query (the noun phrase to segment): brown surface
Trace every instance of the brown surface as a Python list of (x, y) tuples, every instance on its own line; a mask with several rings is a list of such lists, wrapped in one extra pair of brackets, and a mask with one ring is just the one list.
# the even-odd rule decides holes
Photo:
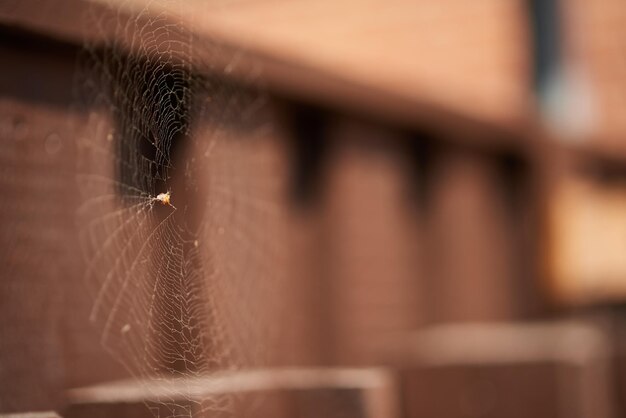
[[(190, 210), (196, 210), (200, 227), (197, 232), (198, 247), (206, 274), (202, 279), (206, 281), (207, 303), (213, 306), (217, 320), (208, 331), (209, 335), (222, 341), (233, 356), (221, 367), (228, 367), (232, 364), (249, 367), (319, 364), (322, 340), (319, 335), (317, 280), (315, 273), (317, 252), (312, 237), (315, 219), (293, 209), (292, 182), (293, 168), (289, 159), (290, 133), (276, 121), (274, 102), (266, 102), (263, 111), (252, 114), (249, 126), (237, 125), (237, 115), (246, 112), (258, 97), (245, 97), (226, 88), (215, 90), (205, 97), (207, 108), (199, 117), (182, 161), (189, 161), (185, 173), (174, 172), (173, 188), (179, 191), (179, 199), (187, 200)], [(214, 348), (207, 345), (207, 357), (212, 357)], [(190, 223), (188, 216), (175, 219)], [(223, 114), (216, 117), (214, 109), (219, 109)]]
[[(3, 118), (2, 149), (0, 160), (4, 174), (0, 179), (0, 192), (4, 196), (0, 212), (0, 222), (3, 226), (0, 244), (0, 261), (3, 271), (0, 293), (0, 357), (4, 360), (0, 371), (0, 412), (55, 408), (59, 403), (64, 380), (61, 324), (64, 293), (56, 291), (55, 283), (59, 282), (73, 266), (58, 261), (68, 259), (61, 241), (68, 231), (71, 220), (64, 201), (57, 198), (64, 193), (64, 185), (71, 175), (64, 161), (46, 152), (46, 144), (59, 143), (52, 134), (63, 135), (58, 123), (59, 113), (49, 109), (24, 106), (20, 108), (12, 101), (0, 98), (0, 114)], [(55, 176), (44, 175), (41, 170), (43, 163), (54, 169)]]
[(559, 370), (557, 366), (550, 364), (536, 364), (532, 365), (513, 365), (478, 367), (466, 366), (444, 367), (408, 372), (405, 379), (405, 396), (407, 400), (407, 418), (493, 417), (522, 418), (530, 417), (543, 418), (559, 416), (558, 400), (558, 390), (555, 384)]
[(55, 408), (62, 404), (62, 391), (68, 385), (79, 385), (126, 375), (100, 348), (97, 332), (91, 328), (88, 320), (90, 301), (80, 274), (82, 262), (75, 222), (78, 193), (75, 174), (76, 154), (75, 137), (81, 133), (80, 127), (85, 123), (84, 114), (69, 109), (73, 78), (73, 56), (71, 49), (57, 49), (46, 43), (13, 43), (0, 42), (0, 56), (3, 62), (11, 62), (0, 82), (0, 164), (0, 193), (3, 197), (0, 206), (0, 263), (3, 268), (0, 292), (0, 412)]
[(327, 166), (327, 187), (325, 191), (324, 223), (326, 274), (322, 279), (326, 280), (329, 322), (327, 326), (335, 364), (359, 365), (384, 363), (387, 359), (385, 353), (391, 342), (423, 323), (425, 317), (423, 295), (423, 262), (418, 246), (421, 241), (420, 221), (417, 206), (411, 199), (414, 185), (408, 159), (403, 153), (402, 138), (377, 126), (348, 121), (338, 121), (329, 135), (335, 144)]
[(408, 417), (444, 418), (449, 417), (554, 417), (558, 416), (595, 418), (612, 416), (614, 398), (610, 390), (612, 382), (611, 367), (608, 362), (609, 341), (601, 329), (593, 325), (578, 323), (503, 323), (489, 324), (452, 325), (435, 327), (413, 334), (411, 342), (407, 345), (406, 358), (415, 366), (402, 372), (404, 407)]
[(519, 291), (525, 278), (522, 268), (520, 238), (516, 225), (523, 222), (523, 212), (515, 213), (523, 208), (523, 196), (515, 196), (513, 201), (507, 201), (507, 193), (519, 193), (514, 184), (507, 184), (505, 176), (496, 159), (475, 153), (461, 150), (452, 150), (441, 153), (434, 165), (430, 187), (431, 192), (428, 217), (429, 241), (426, 248), (430, 280), (428, 286), (430, 311), (434, 322), (511, 319), (522, 315), (520, 296), (526, 296)]

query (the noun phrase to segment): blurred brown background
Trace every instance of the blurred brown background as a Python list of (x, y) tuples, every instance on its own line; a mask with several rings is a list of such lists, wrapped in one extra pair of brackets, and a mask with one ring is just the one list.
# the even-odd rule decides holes
[[(626, 60), (626, 5), (617, 0), (564, 0), (272, 1), (92, 0), (22, 1), (0, 0), (0, 226), (0, 414), (54, 411), (64, 417), (499, 417), (626, 417), (626, 316)], [(172, 207), (156, 197), (170, 191)]]

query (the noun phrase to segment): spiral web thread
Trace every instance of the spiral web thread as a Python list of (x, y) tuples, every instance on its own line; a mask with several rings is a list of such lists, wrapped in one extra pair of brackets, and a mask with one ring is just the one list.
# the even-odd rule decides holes
[[(200, 416), (233, 410), (233, 396), (190, 397), (195, 381), (228, 370), (263, 366), (273, 337), (273, 319), (278, 314), (272, 303), (281, 276), (276, 269), (282, 252), (280, 236), (284, 218), (280, 199), (283, 175), (280, 152), (262, 140), (269, 134), (264, 97), (220, 80), (222, 70), (213, 67), (214, 76), (197, 76), (198, 58), (219, 51), (219, 44), (198, 43), (188, 26), (168, 10), (186, 6), (183, 2), (168, 1), (165, 9), (156, 1), (137, 7), (137, 2), (115, 2), (107, 4), (113, 10), (135, 10), (130, 19), (89, 16), (89, 21), (96, 29), (115, 34), (108, 42), (86, 45), (78, 83), (81, 105), (91, 109), (87, 135), (78, 139), (79, 157), (78, 179), (82, 202), (77, 216), (87, 265), (85, 279), (94, 301), (90, 319), (100, 328), (102, 344), (139, 380), (154, 390), (156, 402), (148, 404), (155, 416)], [(156, 198), (170, 190), (172, 206)], [(120, 38), (133, 52), (120, 47)]]

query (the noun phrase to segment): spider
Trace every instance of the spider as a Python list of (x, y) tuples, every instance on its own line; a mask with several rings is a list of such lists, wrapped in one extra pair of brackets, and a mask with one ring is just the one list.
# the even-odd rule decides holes
[(172, 207), (173, 209), (177, 209), (176, 208), (171, 202), (171, 191), (168, 190), (166, 193), (161, 193), (152, 199), (153, 202), (159, 202), (163, 205)]

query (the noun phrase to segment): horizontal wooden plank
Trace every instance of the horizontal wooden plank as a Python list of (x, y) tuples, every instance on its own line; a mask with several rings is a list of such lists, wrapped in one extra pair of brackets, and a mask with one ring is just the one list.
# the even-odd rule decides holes
[(461, 324), (438, 326), (414, 333), (405, 349), (407, 366), (402, 373), (403, 406), (408, 418), (415, 417), (451, 418), (462, 416), (501, 417), (551, 417), (558, 416), (598, 418), (612, 416), (611, 376), (608, 362), (609, 342), (602, 330), (593, 324), (572, 322), (539, 323)]
[(121, 417), (149, 416), (148, 408), (165, 415), (183, 411), (194, 416), (219, 416), (223, 412), (233, 413), (237, 416), (256, 417), (272, 416), (276, 417), (341, 416), (390, 418), (396, 415), (393, 380), (389, 373), (379, 369), (269, 369), (235, 372), (217, 373), (213, 376), (129, 381), (123, 381), (72, 390), (68, 393), (70, 405), (66, 416), (73, 417), (114, 416)]
[(378, 0), (358, 0), (324, 1), (306, 0), (298, 2), (244, 2), (209, 11), (199, 11), (195, 5), (189, 20), (199, 33), (215, 34), (216, 38), (231, 40), (235, 44), (306, 68), (310, 68), (385, 94), (394, 95), (416, 105), (421, 102), (442, 108), (453, 109), (481, 120), (504, 122), (518, 116), (524, 105), (528, 90), (527, 47), (525, 36), (524, 3), (517, 1), (502, 2), (490, 0), (471, 4), (454, 0), (434, 2), (409, 2), (394, 0), (383, 4)]
[[(600, 329), (592, 324), (563, 321), (528, 323), (519, 322), (475, 322), (434, 326), (428, 327), (411, 335), (405, 348), (404, 357), (406, 361), (421, 365), (436, 366), (471, 364), (508, 363), (528, 363), (545, 361), (564, 363), (579, 366), (608, 354), (609, 341)], [(576, 344), (563, 344), (576, 341)]]
[(9, 2), (0, 7), (0, 20), (6, 24), (21, 26), (75, 42), (115, 43), (134, 53), (151, 54), (191, 61), (201, 72), (218, 71), (245, 81), (261, 79), (273, 91), (375, 116), (401, 125), (427, 127), (453, 137), (471, 137), (491, 145), (511, 142), (526, 123), (529, 100), (527, 54), (523, 5), (521, 1), (485, 1), (479, 5), (451, 0), (442, 5), (437, 2), (385, 4), (384, 14), (376, 1), (360, 2), (349, 0), (338, 2), (235, 2), (216, 8), (198, 2), (93, 0), (89, 1), (65, 0), (58, 2)]

